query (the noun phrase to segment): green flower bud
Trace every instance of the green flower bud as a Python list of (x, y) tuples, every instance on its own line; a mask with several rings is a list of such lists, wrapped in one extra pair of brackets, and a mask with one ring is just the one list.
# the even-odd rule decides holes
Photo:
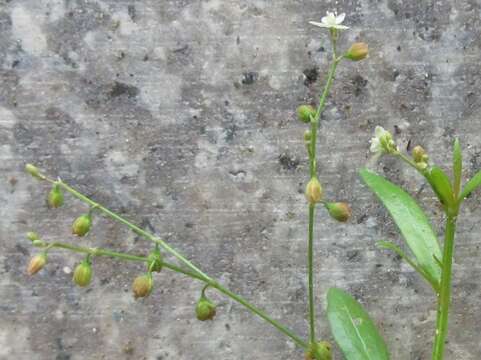
[(49, 206), (53, 208), (57, 208), (63, 205), (64, 199), (63, 193), (61, 189), (58, 184), (54, 184), (48, 196), (48, 197), (47, 201)]
[(305, 355), (305, 359), (308, 360), (332, 360), (331, 346), (328, 342), (324, 341), (320, 341), (320, 342), (312, 344), (312, 342), (309, 346), (309, 348)]
[(306, 187), (305, 194), (308, 203), (312, 205), (321, 201), (322, 197), (322, 188), (320, 183), (316, 177), (312, 177), (310, 181), (308, 183)]
[(216, 314), (216, 305), (211, 301), (204, 296), (201, 296), (201, 297), (197, 303), (195, 311), (196, 311), (196, 313), (197, 319), (201, 321), (212, 320)]
[(311, 119), (311, 117), (315, 117), (317, 111), (310, 105), (302, 105), (297, 108), (297, 113), (298, 117), (302, 122), (306, 123), (310, 123)]
[(133, 283), (132, 288), (134, 295), (135, 299), (139, 298), (143, 298), (149, 296), (152, 290), (153, 286), (152, 274), (150, 273), (149, 273), (136, 277)]
[(47, 257), (46, 253), (42, 253), (35, 255), (30, 261), (27, 268), (27, 274), (31, 276), (35, 274), (41, 270), (45, 265), (47, 261)]
[(353, 61), (359, 61), (365, 59), (368, 55), (368, 46), (366, 43), (360, 42), (356, 42), (358, 43), (354, 43), (344, 56), (346, 58)]
[(28, 239), (33, 242), (33, 241), (38, 240), (40, 239), (39, 235), (37, 233), (33, 232), (27, 232), (26, 236), (27, 238)]
[(330, 216), (336, 220), (341, 222), (345, 222), (348, 221), (351, 216), (352, 212), (352, 211), (348, 204), (343, 202), (337, 202), (333, 203), (326, 203), (325, 205), (328, 211)]
[(92, 277), (92, 269), (91, 264), (89, 260), (85, 260), (78, 264), (75, 269), (73, 276), (73, 280), (75, 284), (81, 287), (85, 287), (89, 285), (91, 281)]
[(91, 216), (88, 214), (84, 214), (80, 216), (73, 222), (72, 227), (72, 232), (73, 234), (81, 237), (86, 235), (90, 230), (91, 226), (91, 221), (92, 223)]
[(46, 178), (44, 176), (40, 174), (40, 172), (38, 168), (32, 164), (28, 163), (25, 167), (26, 172), (30, 174), (32, 176), (38, 179), (43, 180)]
[(304, 140), (306, 144), (310, 143), (312, 136), (312, 134), (310, 130), (306, 130), (304, 133)]
[(156, 249), (149, 254), (147, 258), (147, 270), (153, 272), (159, 272), (161, 271), (163, 266), (163, 262), (162, 255), (159, 250)]

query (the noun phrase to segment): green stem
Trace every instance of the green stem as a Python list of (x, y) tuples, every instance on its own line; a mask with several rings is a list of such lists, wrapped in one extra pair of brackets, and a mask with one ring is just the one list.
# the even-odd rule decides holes
[[(311, 136), (309, 153), (310, 167), (310, 177), (317, 177), (316, 162), (316, 156), (317, 132), (321, 113), (324, 109), (326, 101), (330, 91), (334, 78), (337, 66), (342, 59), (336, 57), (335, 41), (333, 39), (333, 50), (334, 52), (333, 59), (325, 86), (319, 100), (319, 104), (315, 116), (311, 120)], [(308, 284), (309, 328), (309, 337), (310, 343), (316, 343), (315, 326), (314, 286), (313, 271), (313, 240), (314, 226), (315, 204), (310, 204), (309, 209), (308, 247)]]
[[(182, 269), (174, 265), (163, 262), (165, 267), (177, 272), (182, 273), (190, 277), (204, 282), (236, 301), (275, 327), (282, 333), (289, 337), (301, 348), (306, 349), (308, 345), (301, 338), (279, 322), (271, 318), (263, 311), (257, 308), (239, 295), (232, 292), (204, 273), (178, 252), (161, 239), (133, 224), (119, 215), (94, 201), (71, 187), (60, 180), (59, 184), (63, 189), (79, 199), (95, 208), (98, 211), (102, 212), (113, 219), (125, 225), (138, 234), (155, 243), (163, 247), (166, 251), (170, 253), (186, 266), (190, 271)], [(146, 261), (146, 258), (120, 253), (113, 252), (101, 249), (90, 249), (94, 255), (101, 255), (121, 258), (127, 260)], [(83, 248), (65, 244), (56, 243), (56, 247), (60, 247), (74, 251), (90, 253)], [(46, 181), (53, 182), (54, 181), (45, 177)]]
[(315, 320), (314, 297), (313, 274), (313, 231), (314, 223), (315, 205), (309, 205), (309, 220), (308, 243), (308, 269), (309, 305), (309, 314), (310, 334), (309, 338), (311, 343), (316, 343), (315, 328)]
[(448, 330), (448, 321), (449, 309), (451, 298), (451, 289), (452, 267), (456, 224), (457, 210), (454, 214), (448, 214), (445, 233), (444, 247), (442, 263), (441, 288), (438, 298), (437, 321), (432, 360), (443, 360), (444, 348)]
[[(183, 274), (189, 277), (200, 281), (206, 283), (206, 287), (204, 287), (203, 292), (209, 286), (216, 289), (239, 303), (247, 308), (252, 312), (271, 324), (284, 334), (288, 336), (299, 346), (305, 349), (307, 348), (307, 344), (295, 334), (281, 324), (271, 318), (263, 311), (254, 306), (240, 296), (234, 293), (215, 281), (206, 279), (197, 273), (188, 271), (168, 262), (163, 262), (162, 265), (172, 271)], [(147, 257), (136, 256), (108, 250), (96, 248), (90, 248), (75, 246), (68, 244), (55, 242), (55, 243), (46, 244), (46, 246), (51, 247), (61, 248), (80, 253), (85, 253), (97, 256), (106, 256), (128, 260), (145, 262), (147, 261)]]

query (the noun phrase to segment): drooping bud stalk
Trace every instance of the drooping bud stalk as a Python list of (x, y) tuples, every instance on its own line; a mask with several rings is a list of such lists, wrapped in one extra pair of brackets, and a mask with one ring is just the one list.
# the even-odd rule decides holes
[(163, 264), (163, 260), (162, 255), (159, 249), (157, 247), (156, 249), (149, 253), (148, 257), (147, 258), (147, 270), (153, 272), (159, 272), (162, 270)]
[(324, 341), (321, 341), (317, 343), (311, 343), (309, 346), (308, 350), (305, 355), (305, 359), (308, 360), (332, 360), (332, 357), (331, 346), (328, 342)]
[(47, 254), (43, 252), (42, 253), (35, 255), (30, 261), (27, 268), (27, 274), (31, 276), (35, 274), (41, 270), (45, 265), (47, 261)]
[(86, 214), (84, 214), (80, 216), (73, 222), (72, 227), (72, 232), (73, 234), (81, 237), (86, 235), (90, 230), (92, 221), (90, 213)]
[(322, 188), (320, 183), (317, 178), (318, 177), (312, 177), (310, 181), (308, 183), (306, 187), (305, 194), (308, 203), (312, 205), (321, 201), (322, 197)]
[(328, 211), (329, 215), (336, 220), (340, 222), (344, 222), (348, 221), (351, 216), (352, 212), (351, 208), (350, 207), (347, 203), (343, 202), (334, 202), (332, 203), (326, 203), (325, 206)]
[(422, 147), (418, 145), (413, 148), (412, 152), (412, 156), (415, 163), (418, 169), (423, 170), (427, 168), (428, 164), (427, 164), (429, 157), (426, 152)]
[(32, 164), (28, 163), (25, 167), (26, 172), (30, 174), (31, 176), (41, 180), (45, 180), (45, 178), (44, 176), (40, 174), (40, 172), (38, 168)]
[(26, 236), (29, 240), (33, 242), (33, 241), (38, 240), (40, 239), (39, 235), (35, 232), (27, 232)]
[(297, 108), (297, 113), (299, 120), (300, 120), (305, 123), (310, 123), (311, 121), (311, 117), (314, 118), (316, 114), (316, 109), (310, 105), (302, 105)]
[(149, 273), (136, 277), (133, 283), (132, 288), (134, 295), (135, 299), (139, 298), (143, 298), (149, 296), (151, 292), (153, 287), (153, 282), (152, 275), (149, 271)]
[(49, 193), (47, 201), (49, 206), (53, 208), (57, 208), (63, 205), (64, 200), (64, 196), (62, 191), (59, 185), (58, 184), (54, 184), (50, 192)]
[(89, 259), (86, 259), (77, 265), (74, 271), (73, 278), (73, 280), (75, 284), (81, 287), (85, 287), (89, 285), (91, 281), (92, 277), (92, 270), (91, 263)]
[(206, 285), (203, 289), (201, 295), (201, 296), (197, 303), (195, 311), (196, 311), (196, 316), (198, 320), (202, 321), (211, 320), (215, 317), (216, 313), (216, 306), (212, 301), (207, 298), (205, 294), (205, 290), (207, 289), (208, 285)]
[(362, 42), (358, 42), (353, 44), (344, 56), (346, 58), (353, 61), (359, 61), (365, 59), (368, 55), (368, 45)]

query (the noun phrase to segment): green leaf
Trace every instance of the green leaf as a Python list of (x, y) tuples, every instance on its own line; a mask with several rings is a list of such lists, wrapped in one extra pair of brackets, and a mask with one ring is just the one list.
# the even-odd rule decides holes
[[(416, 262), (411, 259), (402, 251), (400, 247), (393, 243), (386, 241), (380, 241), (376, 244), (379, 248), (393, 251), (405, 261), (416, 271), (432, 286), (435, 291), (439, 291), (439, 285), (436, 280), (437, 279), (432, 278), (430, 274), (426, 273)], [(435, 256), (435, 260), (437, 259)]]
[(339, 289), (334, 288), (330, 288), (327, 297), (328, 304), (327, 309), (328, 318), (333, 336), (345, 356), (346, 360), (389, 360), (389, 353), (386, 345), (383, 339), (379, 334), (375, 325), (361, 305), (349, 294)]
[(467, 197), (469, 196), (471, 192), (475, 190), (477, 187), (481, 185), (481, 171), (479, 171), (472, 179), (467, 182), (460, 196), (461, 201), (462, 201)]
[(440, 283), (441, 271), (433, 257), (442, 258), (440, 247), (435, 234), (423, 211), (412, 197), (403, 190), (383, 177), (371, 172), (367, 170), (361, 170), (360, 174), (364, 181), (383, 203), (392, 216), (419, 265), (431, 278), (435, 279), (437, 283)]
[(453, 150), (453, 174), (454, 178), (453, 182), (453, 186), (455, 197), (456, 199), (460, 191), (461, 184), (462, 168), (462, 158), (461, 147), (458, 139), (456, 139), (454, 143)]
[(449, 205), (453, 204), (454, 200), (453, 192), (449, 178), (442, 169), (436, 166), (432, 166), (429, 170), (425, 172), (425, 176), (432, 188), (443, 205)]

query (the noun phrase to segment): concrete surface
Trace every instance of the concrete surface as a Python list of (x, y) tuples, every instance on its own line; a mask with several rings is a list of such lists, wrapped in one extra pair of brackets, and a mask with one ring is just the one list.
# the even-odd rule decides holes
[[(303, 354), (275, 330), (224, 297), (211, 293), (219, 305), (217, 320), (203, 324), (195, 320), (192, 310), (201, 286), (167, 271), (155, 277), (155, 293), (144, 301), (134, 301), (130, 292), (131, 280), (143, 270), (140, 265), (96, 258), (92, 287), (78, 290), (71, 282), (71, 270), (81, 257), (61, 251), (52, 251), (47, 268), (31, 279), (25, 275), (25, 265), (33, 251), (24, 235), (33, 229), (49, 240), (60, 240), (138, 253), (147, 252), (150, 245), (121, 226), (97, 216), (93, 232), (84, 240), (73, 239), (69, 229), (72, 219), (87, 208), (69, 196), (63, 210), (49, 210), (44, 202), (48, 189), (23, 173), (24, 163), (34, 162), (53, 176), (58, 176), (107, 206), (162, 236), (208, 272), (303, 335), (307, 336), (305, 271), (307, 211), (302, 191), (307, 178), (307, 159), (302, 139), (304, 126), (295, 119), (295, 108), (300, 102), (315, 102), (325, 76), (329, 50), (326, 33), (307, 24), (334, 8), (347, 13), (346, 24), (352, 27), (339, 41), (344, 48), (357, 39), (369, 43), (371, 54), (367, 62), (342, 64), (320, 127), (319, 175), (329, 198), (349, 201), (355, 210), (350, 224), (340, 225), (319, 212), (316, 237), (316, 294), (320, 335), (330, 339), (323, 310), (327, 288), (334, 285), (352, 292), (367, 308), (385, 336), (395, 360), (429, 360), (435, 318), (434, 297), (427, 285), (396, 257), (374, 247), (378, 239), (401, 241), (391, 219), (358, 179), (357, 170), (370, 160), (368, 141), (377, 123), (396, 133), (402, 148), (422, 143), (436, 163), (449, 167), (452, 140), (458, 135), (464, 147), (466, 179), (481, 168), (480, 111), (481, 2), (474, 0), (438, 1), (361, 0), (339, 1), (257, 0), (235, 1), (151, 0), (0, 0), (0, 228), (0, 359), (303, 359)], [(460, 223), (455, 263), (454, 298), (447, 359), (481, 359), (480, 247), (481, 191), (466, 203)], [(373, 167), (409, 190), (429, 206), (435, 228), (441, 232), (442, 216), (432, 193), (415, 173), (389, 158)]]

